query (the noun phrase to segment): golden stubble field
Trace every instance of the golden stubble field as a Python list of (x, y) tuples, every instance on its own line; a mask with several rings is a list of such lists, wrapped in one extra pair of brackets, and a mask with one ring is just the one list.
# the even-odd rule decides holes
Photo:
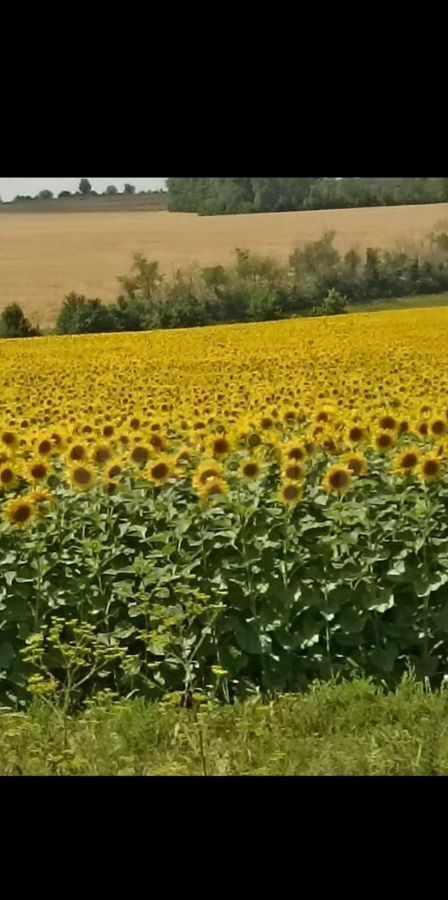
[(65, 295), (73, 290), (91, 296), (113, 301), (118, 291), (117, 277), (129, 271), (133, 252), (140, 252), (151, 258), (159, 260), (163, 271), (169, 272), (196, 262), (205, 265), (229, 263), (236, 246), (286, 259), (294, 246), (305, 241), (319, 238), (325, 231), (336, 230), (338, 248), (394, 245), (398, 241), (421, 240), (440, 220), (448, 218), (448, 204), (434, 205), (223, 216), (219, 217), (199, 217), (194, 214), (159, 212), (17, 214), (13, 216), (0, 215), (0, 309), (10, 302), (18, 302), (32, 319), (44, 327), (51, 326)]

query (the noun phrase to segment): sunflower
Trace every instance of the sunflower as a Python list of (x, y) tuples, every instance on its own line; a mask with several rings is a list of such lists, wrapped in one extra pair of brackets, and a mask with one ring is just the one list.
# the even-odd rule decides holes
[(285, 460), (291, 460), (299, 462), (304, 462), (308, 454), (305, 445), (301, 441), (291, 440), (282, 447), (282, 454)]
[(166, 449), (166, 442), (163, 436), (156, 432), (154, 432), (149, 436), (148, 442), (154, 450), (158, 452), (162, 451)]
[(429, 430), (434, 437), (439, 438), (444, 435), (447, 429), (447, 424), (441, 417), (433, 419), (430, 423)]
[(97, 443), (94, 447), (92, 451), (92, 461), (98, 466), (102, 466), (106, 464), (112, 457), (112, 451), (110, 445), (105, 443)]
[(368, 462), (363, 453), (350, 452), (345, 454), (342, 461), (353, 476), (362, 476), (367, 474), (368, 470)]
[(213, 435), (206, 441), (206, 452), (211, 456), (217, 459), (221, 459), (227, 456), (232, 451), (232, 441), (228, 435), (223, 434), (221, 435)]
[(406, 476), (412, 474), (418, 465), (420, 458), (420, 450), (416, 447), (409, 447), (396, 457), (393, 463), (393, 472), (398, 475)]
[(73, 489), (80, 492), (90, 490), (96, 485), (96, 476), (94, 471), (86, 465), (82, 464), (76, 464), (71, 467), (70, 474), (70, 481)]
[(42, 490), (34, 490), (30, 497), (33, 503), (38, 516), (43, 516), (55, 506), (55, 498), (50, 492)]
[(398, 425), (398, 423), (396, 419), (393, 415), (389, 414), (385, 414), (380, 418), (379, 422), (379, 426), (381, 430), (386, 431), (392, 431), (396, 429)]
[(173, 470), (171, 460), (165, 456), (161, 456), (151, 462), (145, 471), (146, 477), (155, 484), (163, 484), (172, 476)]
[(282, 483), (279, 491), (278, 498), (284, 505), (290, 506), (294, 506), (301, 500), (302, 494), (302, 487), (295, 482), (286, 481)]
[(326, 474), (324, 479), (323, 486), (327, 492), (341, 496), (345, 494), (350, 488), (352, 484), (352, 471), (347, 468), (349, 467), (336, 464), (329, 469)]
[(137, 443), (133, 448), (130, 453), (130, 458), (132, 463), (142, 469), (149, 461), (153, 453), (152, 448), (150, 451), (150, 448), (141, 443)]
[(36, 446), (37, 451), (41, 456), (48, 457), (55, 454), (57, 450), (50, 436), (42, 436), (37, 439)]
[(108, 462), (105, 466), (104, 471), (104, 476), (108, 479), (116, 479), (121, 477), (124, 471), (124, 467), (122, 461), (118, 458), (114, 458)]
[(117, 493), (119, 485), (115, 480), (111, 479), (106, 479), (105, 482), (104, 487), (106, 494), (111, 495), (113, 495)]
[(380, 431), (375, 434), (374, 439), (374, 445), (378, 452), (384, 453), (391, 449), (395, 443), (396, 438), (394, 433), (390, 431)]
[(204, 460), (197, 468), (193, 477), (193, 485), (195, 489), (201, 489), (209, 480), (216, 479), (222, 479), (224, 474), (224, 469), (221, 463), (213, 459), (211, 460)]
[(87, 449), (84, 445), (79, 443), (74, 443), (70, 448), (67, 455), (70, 462), (80, 462), (86, 459), (88, 454)]
[(242, 461), (239, 472), (246, 480), (253, 481), (258, 479), (262, 476), (264, 468), (263, 463), (256, 457), (249, 457)]
[(14, 451), (18, 445), (18, 439), (15, 433), (8, 430), (4, 430), (0, 435), (0, 439), (4, 446), (10, 451)]
[(218, 499), (228, 493), (227, 483), (222, 478), (212, 478), (207, 481), (203, 487), (198, 492), (201, 503), (205, 504), (211, 500)]
[(367, 438), (367, 433), (365, 429), (360, 425), (355, 423), (348, 429), (347, 438), (348, 443), (352, 446), (356, 446), (365, 442)]
[(35, 505), (31, 496), (24, 496), (14, 500), (9, 501), (6, 505), (5, 510), (5, 516), (9, 523), (14, 526), (21, 529), (27, 527), (32, 521), (36, 513)]
[(44, 458), (40, 460), (36, 460), (30, 463), (27, 468), (27, 474), (29, 479), (33, 482), (37, 482), (46, 480), (50, 472), (50, 468)]
[(192, 451), (190, 447), (183, 445), (177, 452), (175, 458), (175, 464), (180, 467), (185, 468), (191, 463), (192, 455)]
[(284, 464), (283, 471), (283, 476), (286, 481), (302, 481), (305, 476), (305, 466), (298, 461), (294, 460), (289, 460)]
[(416, 471), (420, 478), (428, 484), (433, 482), (442, 476), (442, 462), (439, 457), (432, 455), (424, 456), (416, 468)]
[(15, 469), (8, 463), (4, 463), (0, 468), (0, 490), (10, 490), (14, 489), (17, 485), (18, 481), (18, 475)]

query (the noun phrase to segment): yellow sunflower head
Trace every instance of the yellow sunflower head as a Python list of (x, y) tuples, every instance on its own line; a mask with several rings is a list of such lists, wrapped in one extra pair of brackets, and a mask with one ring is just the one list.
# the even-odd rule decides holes
[(392, 431), (380, 431), (375, 434), (374, 439), (374, 445), (377, 451), (382, 454), (388, 452), (394, 445), (396, 440), (395, 435)]
[(32, 461), (27, 468), (27, 474), (30, 481), (35, 482), (40, 482), (46, 480), (50, 472), (50, 468), (45, 458)]
[(304, 465), (300, 462), (296, 460), (292, 459), (285, 462), (283, 468), (283, 476), (286, 481), (302, 481), (305, 476), (305, 469)]
[(93, 448), (91, 455), (92, 461), (95, 465), (100, 466), (104, 466), (112, 457), (112, 450), (109, 444), (105, 443), (96, 443)]
[(224, 474), (224, 469), (221, 463), (213, 459), (210, 460), (206, 459), (197, 468), (193, 477), (193, 485), (197, 490), (201, 490), (209, 480), (216, 479), (222, 479)]
[(123, 473), (123, 465), (120, 459), (114, 459), (106, 464), (105, 469), (105, 474), (106, 478), (112, 480), (117, 479), (121, 477)]
[(359, 477), (367, 474), (368, 470), (368, 462), (365, 456), (362, 453), (350, 452), (344, 455), (343, 460), (344, 464), (353, 476)]
[(173, 474), (173, 468), (171, 460), (165, 456), (159, 456), (159, 457), (151, 461), (145, 471), (147, 479), (156, 484), (162, 484), (168, 481)]
[(10, 463), (5, 463), (0, 466), (0, 490), (6, 491), (14, 489), (17, 485), (18, 481), (18, 474), (16, 470)]
[(240, 466), (240, 473), (243, 478), (249, 481), (254, 481), (259, 479), (263, 475), (264, 469), (263, 463), (258, 457), (253, 456), (243, 460)]
[(441, 477), (443, 469), (443, 464), (441, 458), (434, 455), (425, 455), (416, 468), (416, 471), (420, 478), (428, 484), (435, 481)]
[(206, 443), (206, 450), (210, 456), (216, 459), (221, 459), (226, 457), (232, 450), (232, 441), (228, 434), (214, 434), (209, 437)]
[(393, 472), (398, 475), (407, 476), (414, 472), (420, 460), (420, 450), (416, 447), (409, 447), (398, 455), (393, 462)]
[(70, 472), (70, 480), (72, 488), (77, 491), (81, 492), (90, 490), (94, 488), (96, 484), (96, 476), (94, 471), (86, 464), (81, 463), (72, 465)]
[(282, 504), (292, 507), (297, 505), (300, 501), (302, 496), (302, 486), (294, 481), (284, 481), (281, 485), (278, 495), (278, 498)]
[(227, 494), (228, 490), (228, 487), (225, 481), (221, 478), (210, 478), (198, 492), (201, 503), (206, 504), (212, 501), (218, 500)]
[(6, 504), (5, 511), (5, 516), (10, 525), (22, 529), (30, 525), (36, 513), (35, 505), (31, 496), (24, 496), (10, 501)]
[(152, 447), (149, 447), (142, 443), (137, 443), (130, 452), (130, 460), (132, 464), (140, 468), (144, 468), (146, 466), (153, 455)]
[(328, 470), (325, 476), (323, 484), (324, 488), (328, 493), (337, 495), (338, 496), (343, 496), (352, 487), (352, 473), (347, 466), (336, 464)]

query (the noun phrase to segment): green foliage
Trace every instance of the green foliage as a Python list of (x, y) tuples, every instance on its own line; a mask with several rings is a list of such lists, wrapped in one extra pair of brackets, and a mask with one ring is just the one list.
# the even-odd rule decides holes
[(419, 248), (398, 249), (394, 251), (368, 247), (363, 255), (351, 248), (343, 257), (335, 245), (335, 232), (327, 232), (321, 238), (298, 247), (291, 253), (288, 264), (238, 248), (232, 265), (178, 271), (170, 277), (161, 276), (158, 262), (135, 254), (130, 275), (120, 277), (121, 292), (115, 304), (107, 307), (98, 300), (89, 300), (72, 293), (66, 300), (58, 319), (58, 333), (74, 333), (117, 330), (130, 331), (201, 326), (222, 323), (273, 320), (299, 314), (312, 315), (334, 315), (345, 311), (347, 302), (354, 304), (373, 300), (442, 292), (448, 290), (448, 237), (442, 222), (431, 234), (427, 243)]
[(108, 185), (106, 188), (105, 193), (107, 196), (111, 196), (118, 195), (118, 190), (116, 186), (114, 185)]
[(425, 691), (411, 680), (405, 679), (394, 694), (386, 693), (365, 681), (314, 686), (306, 695), (286, 696), (267, 704), (258, 698), (231, 706), (218, 705), (213, 701), (188, 709), (165, 703), (152, 704), (139, 700), (118, 701), (113, 692), (103, 691), (80, 715), (64, 717), (41, 700), (33, 703), (27, 715), (0, 709), (0, 775), (292, 775), (448, 775), (448, 697), (445, 691), (433, 693)]
[(56, 333), (61, 334), (76, 334), (109, 332), (119, 330), (114, 312), (99, 299), (89, 299), (72, 291), (65, 299), (56, 322)]
[(348, 299), (333, 288), (328, 293), (326, 297), (319, 306), (313, 308), (310, 314), (312, 316), (321, 316), (338, 315), (347, 312), (348, 304)]
[(45, 189), (40, 191), (37, 198), (40, 200), (51, 200), (53, 197), (53, 192), (50, 190)]
[(167, 178), (169, 208), (174, 211), (196, 212), (202, 215), (218, 215), (230, 213), (264, 212), (311, 209), (343, 208), (445, 202), (448, 198), (448, 179), (437, 178), (240, 178)]
[(79, 183), (79, 191), (81, 194), (86, 196), (92, 192), (92, 188), (90, 183), (88, 179), (86, 178), (81, 178), (80, 182)]
[(16, 302), (5, 307), (0, 314), (0, 338), (16, 338), (33, 337), (37, 336), (41, 333), (38, 328), (31, 325), (20, 306)]
[(242, 483), (238, 475), (229, 475), (230, 493), (206, 509), (200, 506), (188, 481), (149, 490), (134, 476), (128, 476), (119, 494), (109, 496), (99, 487), (86, 495), (76, 496), (53, 475), (57, 509), (22, 533), (12, 532), (6, 523), (0, 525), (2, 572), (0, 587), (0, 703), (23, 704), (31, 693), (59, 700), (65, 710), (93, 696), (101, 686), (125, 696), (133, 692), (154, 700), (173, 694), (184, 698), (215, 693), (220, 699), (242, 698), (260, 690), (264, 696), (303, 690), (315, 680), (367, 676), (393, 689), (410, 668), (437, 687), (446, 673), (448, 650), (448, 488), (443, 482), (428, 486), (398, 481), (371, 460), (372, 473), (363, 478), (356, 493), (337, 500), (319, 490), (322, 466), (317, 465), (300, 505), (288, 510), (274, 499), (268, 501), (262, 485)]

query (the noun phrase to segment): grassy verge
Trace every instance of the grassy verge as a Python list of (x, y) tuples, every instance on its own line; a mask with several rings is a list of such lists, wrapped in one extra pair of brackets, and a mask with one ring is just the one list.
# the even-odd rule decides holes
[(419, 686), (405, 681), (395, 694), (385, 694), (366, 682), (358, 681), (350, 684), (318, 686), (306, 695), (283, 697), (267, 705), (258, 701), (232, 706), (210, 706), (194, 711), (157, 704), (149, 705), (139, 700), (98, 704), (65, 722), (57, 712), (38, 704), (33, 706), (25, 716), (3, 710), (0, 714), (0, 775), (11, 775), (377, 775), (448, 774), (448, 692), (427, 693)]
[(372, 312), (386, 310), (417, 309), (422, 308), (439, 307), (448, 305), (448, 293), (420, 295), (404, 297), (395, 299), (374, 300), (368, 303), (350, 303), (348, 311), (352, 313), (359, 312)]

